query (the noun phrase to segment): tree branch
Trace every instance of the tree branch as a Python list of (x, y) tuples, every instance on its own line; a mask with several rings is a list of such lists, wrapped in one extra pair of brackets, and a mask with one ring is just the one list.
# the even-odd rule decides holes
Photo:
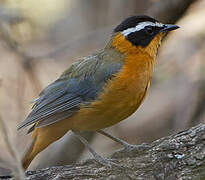
[(118, 151), (113, 154), (110, 160), (119, 165), (119, 167), (113, 167), (112, 169), (102, 166), (98, 164), (93, 160), (88, 160), (83, 163), (65, 166), (53, 167), (35, 171), (27, 171), (26, 175), (28, 180), (32, 180), (49, 179), (49, 180), (60, 179), (119, 179), (117, 180), (124, 179), (122, 180), (131, 179), (140, 180), (144, 179), (155, 180), (172, 180), (179, 179), (184, 180), (193, 179), (191, 180), (205, 178), (205, 125), (202, 124), (174, 135), (160, 139), (156, 141), (151, 144), (144, 144), (141, 150), (136, 151), (136, 150), (131, 151), (121, 150)]

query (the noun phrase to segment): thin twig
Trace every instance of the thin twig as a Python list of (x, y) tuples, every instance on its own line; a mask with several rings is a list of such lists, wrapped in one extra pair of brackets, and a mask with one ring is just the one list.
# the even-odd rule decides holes
[(22, 169), (21, 161), (12, 142), (8, 133), (8, 131), (6, 127), (5, 123), (1, 117), (0, 118), (0, 132), (2, 132), (2, 135), (6, 144), (8, 150), (10, 154), (13, 158), (15, 160), (16, 166), (17, 169), (13, 169), (13, 173), (16, 180), (20, 180), (25, 179), (24, 172), (23, 167)]

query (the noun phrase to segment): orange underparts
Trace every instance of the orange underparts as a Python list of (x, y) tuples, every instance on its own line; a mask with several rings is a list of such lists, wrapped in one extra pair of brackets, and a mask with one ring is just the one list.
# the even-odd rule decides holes
[(125, 55), (125, 64), (121, 71), (111, 80), (107, 83), (99, 97), (96, 101), (91, 103), (88, 107), (82, 107), (76, 115), (72, 117), (72, 125), (73, 129), (85, 131), (92, 130), (96, 130), (108, 127), (113, 125), (121, 121), (129, 116), (135, 112), (142, 102), (145, 97), (151, 81), (153, 70), (155, 57), (156, 52), (158, 48), (159, 41), (161, 41), (161, 36), (156, 36), (150, 44), (150, 45), (145, 48), (141, 47), (137, 47), (131, 44), (123, 35), (119, 33), (114, 38), (111, 45)]

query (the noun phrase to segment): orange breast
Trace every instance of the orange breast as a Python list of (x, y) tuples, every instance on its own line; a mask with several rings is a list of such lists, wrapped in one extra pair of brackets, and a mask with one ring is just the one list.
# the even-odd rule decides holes
[[(155, 56), (151, 56), (150, 53), (146, 53), (140, 50), (133, 46), (127, 41), (122, 41), (127, 43), (126, 45), (129, 49), (129, 51), (133, 50), (136, 53), (128, 53), (125, 60), (125, 64), (122, 70), (111, 80), (107, 84), (104, 88), (102, 93), (101, 93), (96, 101), (91, 103), (88, 107), (82, 107), (76, 115), (72, 117), (72, 127), (73, 129), (86, 131), (102, 129), (113, 125), (121, 121), (129, 116), (135, 112), (142, 102), (146, 94), (150, 84), (152, 75)], [(120, 42), (118, 37), (118, 41), (113, 40), (113, 46)], [(123, 50), (125, 50), (125, 44)]]

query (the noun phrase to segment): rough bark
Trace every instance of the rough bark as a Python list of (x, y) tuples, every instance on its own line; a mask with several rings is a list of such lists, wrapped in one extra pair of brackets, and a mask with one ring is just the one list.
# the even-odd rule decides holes
[(110, 160), (118, 165), (119, 167), (108, 168), (100, 165), (93, 160), (88, 160), (82, 163), (65, 166), (54, 167), (33, 171), (27, 171), (26, 174), (28, 180), (38, 180), (71, 179), (111, 179), (124, 180), (128, 179), (143, 180), (179, 180), (199, 180), (205, 178), (205, 125), (201, 124), (197, 126), (170, 136), (162, 138), (150, 144), (142, 144), (142, 148), (139, 150), (134, 150), (128, 151), (124, 149), (119, 150), (111, 156)]

